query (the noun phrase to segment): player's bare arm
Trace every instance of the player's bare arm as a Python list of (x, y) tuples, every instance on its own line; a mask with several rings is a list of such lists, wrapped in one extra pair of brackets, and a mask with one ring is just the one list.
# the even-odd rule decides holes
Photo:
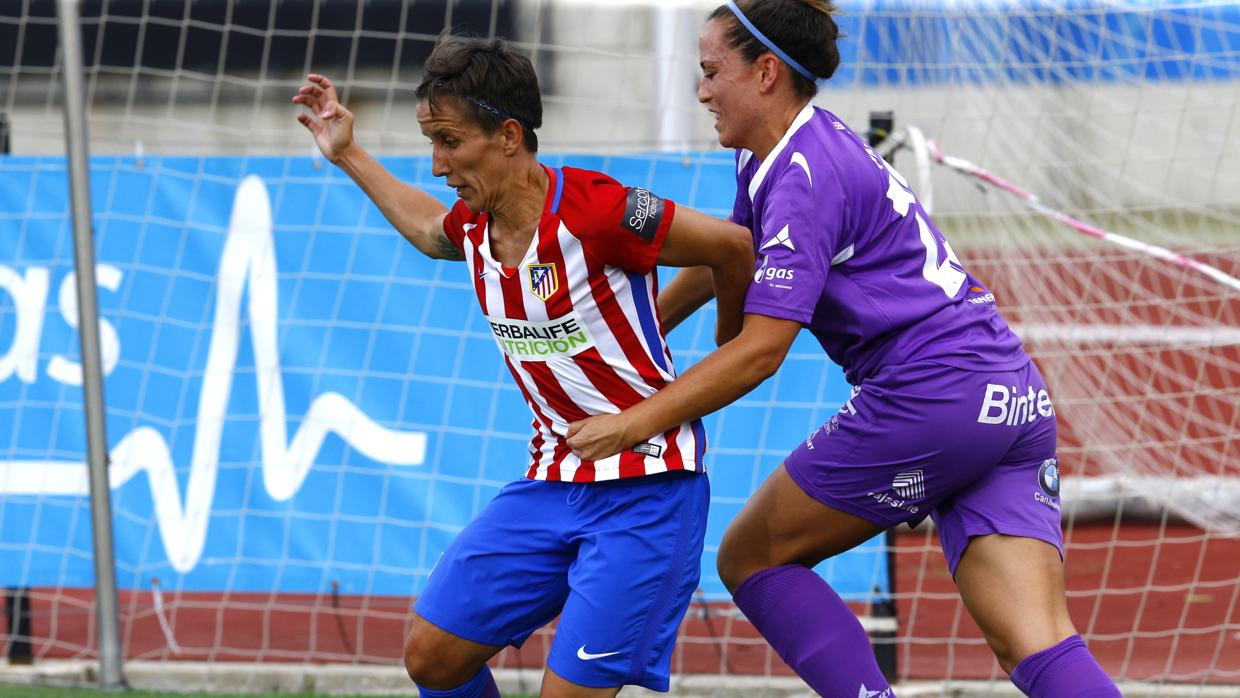
[(311, 73), (292, 101), (306, 107), (308, 111), (298, 115), (298, 119), (311, 133), (324, 157), (347, 173), (377, 206), (386, 218), (404, 238), (429, 257), (458, 261), (463, 259), (463, 253), (447, 239), (443, 229), (443, 221), (448, 208), (432, 196), (399, 180), (353, 140), (354, 115), (340, 103), (334, 83), (324, 75)]
[[(664, 323), (665, 331), (673, 327), (710, 298), (703, 288), (708, 282), (717, 302), (716, 343), (722, 344), (739, 335), (743, 321), (743, 305), (754, 267), (754, 251), (749, 231), (728, 221), (709, 216), (685, 207), (678, 207), (657, 262), (667, 266), (688, 267), (676, 279), (686, 275), (685, 281), (678, 285), (674, 281), (667, 289), (673, 293), (670, 308), (674, 314), (671, 327)], [(660, 310), (664, 311), (667, 302), (660, 299)]]
[(568, 443), (578, 457), (598, 460), (628, 449), (651, 435), (718, 410), (744, 395), (775, 373), (781, 364), (802, 326), (799, 322), (746, 313), (742, 331), (737, 337), (710, 354), (663, 389), (619, 414), (600, 415), (569, 424)]
[(666, 334), (671, 331), (714, 296), (712, 271), (707, 267), (690, 267), (682, 270), (659, 292), (658, 305), (663, 330)]

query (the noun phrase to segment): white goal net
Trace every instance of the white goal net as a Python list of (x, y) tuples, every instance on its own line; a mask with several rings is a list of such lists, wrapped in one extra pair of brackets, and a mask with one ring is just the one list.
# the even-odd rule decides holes
[[(459, 269), (424, 258), (400, 239), (348, 178), (319, 157), (289, 101), (308, 71), (330, 74), (357, 117), (359, 141), (401, 177), (448, 201), (453, 193), (434, 177), (412, 110), (422, 62), (442, 30), (508, 38), (534, 61), (544, 94), (543, 161), (593, 168), (716, 216), (730, 213), (735, 186), (732, 156), (717, 146), (709, 114), (696, 102), (697, 34), (713, 3), (544, 0), (83, 0), (83, 34), (102, 344), (124, 656), (172, 669), (188, 661), (243, 667), (254, 676), (272, 664), (398, 666), (411, 601), (446, 544), (503, 484), (522, 475), (529, 419)], [(872, 0), (842, 3), (842, 68), (815, 100), (881, 144), (932, 212), (966, 267), (989, 285), (1046, 376), (1059, 410), (1069, 603), (1074, 621), (1106, 669), (1123, 682), (1237, 689), (1240, 669), (1240, 4), (1213, 2)], [(0, 254), (0, 582), (13, 610), (0, 621), (0, 651), (37, 662), (96, 657), (88, 493), (55, 2), (16, 0), (0, 4)], [(798, 441), (837, 411), (849, 393), (842, 375), (809, 340), (797, 343), (778, 376), (708, 420), (713, 497), (701, 592), (681, 631), (674, 687), (724, 674), (713, 686), (788, 687), (791, 674), (734, 608), (713, 570), (720, 535), (747, 497)], [(866, 620), (885, 664), (902, 685), (998, 687), (1007, 681), (957, 597), (931, 529), (881, 539), (818, 568)], [(552, 629), (494, 660), (534, 691)], [(710, 308), (669, 336), (681, 371), (710, 350)]]

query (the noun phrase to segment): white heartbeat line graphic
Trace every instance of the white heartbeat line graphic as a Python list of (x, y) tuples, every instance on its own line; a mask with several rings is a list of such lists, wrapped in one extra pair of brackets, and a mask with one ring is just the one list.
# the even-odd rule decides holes
[[(286, 501), (299, 491), (327, 434), (336, 433), (352, 448), (369, 459), (395, 465), (421, 465), (425, 459), (427, 436), (424, 432), (401, 432), (380, 426), (339, 393), (323, 393), (314, 399), (291, 442), (287, 439), (287, 418), (277, 339), (277, 276), (270, 202), (264, 182), (255, 175), (242, 180), (235, 197), (228, 234), (220, 261), (213, 327), (198, 406), (190, 474), (183, 506), (170, 450), (161, 433), (150, 427), (138, 427), (128, 434), (111, 450), (110, 485), (115, 490), (143, 471), (147, 472), (162, 542), (171, 565), (181, 573), (194, 569), (202, 554), (214, 495), (222, 437), (242, 330), (241, 309), (243, 292), (248, 284), (248, 312), (260, 410), (260, 431), (263, 484), (274, 501)], [(12, 461), (0, 464), (0, 494), (26, 494), (86, 496), (89, 492), (86, 466), (80, 462)]]

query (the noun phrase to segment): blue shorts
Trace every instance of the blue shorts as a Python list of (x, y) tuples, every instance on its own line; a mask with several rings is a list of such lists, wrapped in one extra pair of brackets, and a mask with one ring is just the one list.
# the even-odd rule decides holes
[(992, 372), (968, 371), (927, 362), (886, 367), (857, 387), (843, 409), (790, 454), (784, 464), (789, 475), (807, 494), (828, 506), (858, 516), (886, 529), (907, 521), (911, 526), (932, 515), (950, 571), (953, 575), (972, 537), (997, 534), (1039, 539), (1062, 551), (1055, 410), (1042, 378), (1032, 361), (1020, 369)]
[(522, 480), (510, 483), (462, 530), (438, 562), (413, 609), (426, 620), (451, 634), (482, 644), (519, 647), (536, 630), (560, 615), (547, 665), (560, 677), (586, 687), (603, 688), (633, 684), (659, 691), (668, 691), (672, 653), (679, 626), (699, 582), (709, 499), (709, 480), (702, 474), (675, 472), (599, 483), (574, 483)]

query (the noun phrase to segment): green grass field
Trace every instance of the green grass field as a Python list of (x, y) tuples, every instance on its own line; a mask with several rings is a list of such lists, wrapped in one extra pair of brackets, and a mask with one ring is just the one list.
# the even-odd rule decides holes
[[(277, 695), (281, 698), (321, 698), (327, 694), (293, 693), (279, 693), (243, 694), (233, 693), (221, 694), (156, 692), (144, 691), (111, 691), (89, 688), (43, 687), (16, 685), (0, 683), (0, 698), (116, 698), (120, 696), (127, 698), (187, 698), (191, 697), (208, 698), (270, 698)], [(337, 695), (333, 698), (363, 698), (362, 696), (341, 696)], [(412, 697), (414, 693), (412, 689), (404, 695)], [(531, 696), (515, 696), (512, 698), (535, 698)], [(365, 698), (375, 698), (373, 694)]]

